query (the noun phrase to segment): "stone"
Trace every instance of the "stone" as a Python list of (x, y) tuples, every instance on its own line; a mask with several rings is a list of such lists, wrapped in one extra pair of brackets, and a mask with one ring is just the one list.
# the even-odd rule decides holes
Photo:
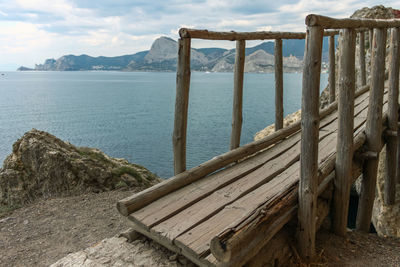
[(121, 188), (148, 187), (160, 181), (158, 177), (142, 166), (130, 163), (124, 159), (116, 159), (108, 156), (98, 149), (85, 147), (77, 147), (69, 143), (65, 142), (46, 132), (32, 129), (14, 143), (12, 153), (5, 159), (4, 164), (0, 172), (0, 204), (12, 206), (22, 205), (31, 202), (37, 198), (72, 195), (88, 192), (102, 192)]
[(184, 264), (169, 260), (174, 254), (155, 244), (156, 248), (153, 247), (143, 240), (137, 240), (131, 243), (130, 243), (123, 237), (113, 237), (104, 240), (90, 247), (78, 252), (70, 254), (54, 263), (49, 267), (63, 267), (76, 266), (89, 267), (96, 266), (100, 267), (135, 266), (158, 266), (163, 267), (196, 266), (189, 262)]

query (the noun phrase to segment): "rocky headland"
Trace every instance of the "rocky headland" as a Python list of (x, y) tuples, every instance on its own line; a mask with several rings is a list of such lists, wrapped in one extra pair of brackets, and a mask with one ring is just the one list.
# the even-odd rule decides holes
[(144, 167), (130, 163), (124, 159), (118, 159), (110, 157), (98, 149), (85, 147), (77, 147), (46, 132), (32, 129), (13, 144), (12, 154), (7, 157), (0, 172), (0, 204), (10, 206), (20, 206), (41, 198), (76, 195), (91, 192), (97, 193), (122, 188), (145, 188), (158, 182), (159, 178)]
[[(17, 70), (22, 71), (30, 70), (37, 71), (71, 71), (104, 70), (133, 71), (176, 71), (178, 46), (177, 41), (167, 37), (160, 37), (153, 42), (150, 50), (139, 52), (135, 54), (112, 57), (93, 57), (86, 55), (65, 55), (57, 59), (48, 59), (42, 64), (36, 64), (34, 68), (29, 68), (22, 66)], [(226, 72), (232, 72), (234, 67), (235, 49), (211, 48), (201, 48), (199, 49), (191, 48), (191, 67), (193, 71)], [(264, 42), (256, 46), (246, 48), (246, 59), (245, 72), (270, 73), (274, 70), (274, 42)], [(301, 72), (304, 47), (304, 40), (283, 40), (283, 67), (285, 72)], [(326, 58), (327, 52), (327, 45), (324, 45), (324, 58)]]

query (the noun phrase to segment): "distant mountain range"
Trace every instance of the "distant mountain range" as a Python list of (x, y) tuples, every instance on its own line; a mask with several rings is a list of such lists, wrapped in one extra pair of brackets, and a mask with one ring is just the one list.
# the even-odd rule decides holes
[[(112, 57), (93, 57), (86, 55), (74, 56), (76, 55), (65, 55), (57, 59), (48, 59), (42, 64), (36, 64), (33, 69), (22, 66), (17, 70), (22, 71), (32, 70), (39, 71), (77, 71), (100, 70), (137, 71), (176, 71), (178, 45), (177, 41), (167, 37), (160, 37), (154, 41), (150, 50), (139, 52), (135, 54)], [(198, 49), (192, 48), (191, 55), (191, 68), (195, 71), (226, 72), (233, 71), (235, 55), (235, 49), (211, 48), (202, 48)], [(247, 48), (246, 49), (245, 72), (273, 72), (274, 68), (274, 42), (264, 42), (256, 46)], [(285, 72), (292, 72), (301, 71), (304, 48), (305, 44), (304, 40), (283, 40), (283, 67)], [(323, 59), (327, 58), (328, 42), (324, 42), (323, 53)]]

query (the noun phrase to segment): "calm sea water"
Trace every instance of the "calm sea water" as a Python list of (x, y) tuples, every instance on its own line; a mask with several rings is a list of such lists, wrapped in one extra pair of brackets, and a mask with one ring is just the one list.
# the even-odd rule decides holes
[[(0, 160), (3, 161), (7, 155), (11, 153), (13, 143), (27, 131), (34, 128), (46, 131), (77, 146), (95, 147), (114, 157), (121, 157), (144, 166), (162, 177), (169, 177), (173, 175), (172, 139), (175, 93), (175, 73), (135, 72), (2, 72), (6, 75), (0, 76)], [(232, 103), (233, 73), (199, 73), (193, 72), (191, 80), (187, 149), (188, 167), (193, 167), (229, 149)], [(245, 74), (244, 91), (242, 145), (251, 142), (255, 133), (274, 121), (274, 74)], [(301, 104), (301, 74), (284, 74), (284, 107), (285, 115), (299, 109)], [(327, 74), (322, 74), (321, 87), (327, 85)]]

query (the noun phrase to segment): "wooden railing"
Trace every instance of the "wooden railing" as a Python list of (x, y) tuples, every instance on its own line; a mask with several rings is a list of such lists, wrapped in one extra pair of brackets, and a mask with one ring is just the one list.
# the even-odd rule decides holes
[[(309, 15), (306, 19), (307, 26), (303, 76), (302, 107), (301, 129), (302, 133), (301, 158), (301, 175), (299, 191), (299, 207), (298, 214), (299, 230), (298, 237), (299, 251), (304, 258), (313, 258), (315, 249), (316, 214), (318, 190), (318, 169), (319, 101), (320, 71), (323, 34), (326, 29), (341, 29), (339, 66), (338, 101), (338, 132), (337, 151), (335, 167), (335, 186), (333, 208), (334, 214), (332, 227), (335, 233), (343, 236), (346, 232), (348, 208), (349, 204), (351, 174), (354, 150), (353, 145), (353, 132), (355, 77), (356, 30), (360, 32), (360, 52), (361, 84), (366, 84), (364, 44), (365, 31), (369, 31), (370, 38), (373, 28), (373, 38), (370, 42), (371, 52), (371, 71), (369, 107), (365, 132), (366, 136), (366, 160), (364, 164), (362, 186), (357, 217), (357, 229), (369, 232), (375, 192), (379, 153), (382, 147), (382, 111), (385, 75), (386, 31), (391, 27), (389, 82), (388, 125), (386, 133), (387, 139), (387, 155), (386, 159), (387, 173), (385, 184), (385, 201), (389, 204), (394, 202), (398, 132), (399, 49), (399, 34), (400, 20), (342, 19), (337, 19), (316, 15)], [(331, 97), (333, 101), (333, 88), (331, 88)]]
[[(230, 150), (234, 150), (240, 146), (240, 142), (242, 125), (243, 85), (246, 40), (275, 40), (274, 52), (275, 84), (275, 131), (280, 131), (283, 127), (284, 116), (283, 103), (283, 68), (282, 39), (305, 39), (306, 34), (299, 32), (216, 32), (204, 30), (197, 30), (182, 28), (179, 32), (180, 35), (177, 70), (177, 82), (176, 95), (175, 114), (173, 138), (174, 158), (174, 171), (176, 175), (186, 170), (186, 145), (187, 125), (190, 79), (190, 61), (191, 39), (225, 40), (236, 41), (236, 49), (234, 71), (233, 107), (232, 112), (232, 125), (230, 143)], [(331, 96), (331, 104), (335, 99), (335, 36), (339, 31), (327, 31), (322, 34), (329, 36), (330, 40), (329, 56), (330, 60), (329, 71), (329, 85)], [(280, 137), (284, 138), (288, 136), (281, 132)]]

